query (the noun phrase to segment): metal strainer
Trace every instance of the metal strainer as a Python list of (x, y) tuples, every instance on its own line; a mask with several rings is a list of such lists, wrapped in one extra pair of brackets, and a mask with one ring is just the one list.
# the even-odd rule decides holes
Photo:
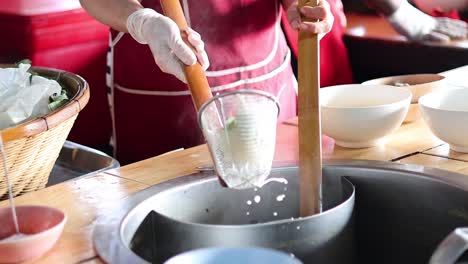
[(239, 90), (214, 96), (199, 109), (198, 120), (211, 154), (217, 174), (226, 184), (230, 188), (241, 189), (259, 187), (263, 184), (270, 172), (274, 155), (276, 134), (276, 125), (279, 112), (279, 104), (274, 96), (265, 92), (254, 90)]

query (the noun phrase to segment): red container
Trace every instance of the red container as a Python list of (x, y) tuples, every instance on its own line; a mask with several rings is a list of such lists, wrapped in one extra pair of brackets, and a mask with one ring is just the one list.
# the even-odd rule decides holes
[(78, 74), (85, 78), (90, 85), (91, 97), (87, 106), (80, 114), (69, 136), (70, 140), (89, 146), (97, 148), (102, 148), (108, 144), (111, 131), (111, 123), (107, 100), (105, 80), (106, 62), (106, 54), (108, 46), (108, 27), (98, 22), (84, 11), (81, 7), (78, 0), (0, 0), (0, 31), (2, 35), (0, 43), (0, 63), (13, 63), (26, 58), (30, 59), (35, 66), (51, 67), (64, 70)]

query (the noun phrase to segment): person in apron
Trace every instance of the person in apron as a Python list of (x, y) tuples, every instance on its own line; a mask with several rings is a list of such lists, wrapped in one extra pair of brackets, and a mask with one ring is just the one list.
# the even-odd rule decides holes
[[(116, 158), (123, 164), (136, 161), (180, 148), (185, 148), (204, 143), (198, 126), (196, 115), (187, 86), (182, 82), (184, 78), (178, 59), (185, 54), (185, 64), (193, 63), (197, 58), (206, 68), (209, 64), (204, 51), (209, 55), (210, 66), (205, 73), (214, 94), (240, 89), (259, 89), (275, 95), (281, 104), (279, 122), (296, 115), (296, 106), (297, 85), (290, 65), (291, 53), (286, 41), (283, 29), (287, 36), (294, 55), (297, 56), (297, 33), (298, 25), (297, 0), (231, 0), (227, 1), (205, 0), (181, 0), (186, 19), (193, 30), (191, 43), (198, 47), (197, 57), (189, 52), (181, 51), (177, 54), (159, 49), (151, 49), (139, 43), (146, 43), (144, 39), (139, 39), (135, 25), (145, 21), (145, 15), (135, 16), (129, 30), (126, 18), (144, 7), (163, 14), (158, 0), (144, 0), (140, 3), (136, 0), (121, 1), (111, 0), (81, 0), (82, 6), (94, 17), (116, 29), (111, 32), (107, 74), (108, 96), (113, 123), (113, 145)], [(321, 0), (322, 7), (305, 15), (322, 20), (318, 24), (311, 23), (304, 29), (324, 33), (332, 30), (321, 40), (321, 86), (352, 83), (352, 73), (346, 49), (342, 40), (346, 23), (341, 0)], [(449, 30), (441, 31), (439, 25), (408, 4), (407, 0), (366, 0), (390, 20), (398, 31), (413, 40), (423, 40), (429, 33), (436, 32), (435, 36), (454, 37)], [(174, 58), (173, 63), (156, 66), (152, 56), (156, 54)], [(141, 11), (152, 17), (151, 11)], [(449, 28), (454, 29), (450, 21)], [(462, 31), (464, 27), (455, 27)], [(155, 35), (162, 33), (155, 30)], [(127, 30), (132, 34), (125, 34)]]
[[(180, 148), (186, 148), (205, 143), (197, 122), (197, 114), (195, 110), (181, 70), (180, 61), (190, 65), (196, 61), (196, 55), (203, 66), (207, 66), (207, 59), (204, 50), (209, 56), (209, 67), (205, 72), (213, 94), (223, 93), (239, 89), (258, 89), (276, 96), (281, 106), (279, 122), (295, 116), (297, 111), (297, 84), (290, 63), (291, 53), (280, 25), (282, 8), (293, 10), (290, 20), (294, 27), (317, 33), (328, 33), (334, 21), (327, 2), (323, 0), (318, 8), (304, 9), (311, 14), (301, 14), (322, 21), (315, 23), (302, 23), (296, 7), (298, 1), (286, 0), (282, 1), (264, 0), (181, 0), (186, 19), (192, 31), (188, 32), (190, 41), (197, 49), (197, 54), (191, 54), (184, 47), (176, 50), (167, 50), (161, 46), (149, 48), (147, 37), (152, 34), (162, 39), (171, 33), (145, 24), (156, 20), (160, 23), (168, 23), (161, 8), (159, 0), (128, 1), (124, 5), (121, 1), (103, 0), (81, 0), (82, 6), (93, 16), (112, 27), (108, 57), (108, 94), (113, 123), (113, 145), (116, 157), (123, 165)], [(118, 17), (129, 17), (125, 22)], [(167, 41), (178, 41), (169, 36)], [(123, 34), (127, 29), (130, 34)]]

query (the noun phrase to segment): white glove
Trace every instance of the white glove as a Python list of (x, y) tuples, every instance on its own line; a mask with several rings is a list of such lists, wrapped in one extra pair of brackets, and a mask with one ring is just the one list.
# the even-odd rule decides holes
[(160, 14), (153, 9), (146, 8), (133, 12), (127, 19), (127, 29), (131, 36), (138, 42), (142, 44), (148, 44), (154, 57), (156, 63), (163, 72), (171, 74), (175, 76), (180, 80), (187, 83), (183, 70), (182, 62), (187, 65), (192, 65), (199, 61), (205, 71), (209, 66), (209, 62), (208, 57), (204, 49), (204, 43), (198, 33), (191, 29), (187, 31), (189, 41), (197, 52), (195, 54), (190, 47), (184, 43), (181, 37), (179, 28), (174, 21), (167, 17)]
[(394, 13), (387, 17), (388, 20), (397, 31), (411, 40), (420, 41), (428, 40), (439, 41), (450, 41), (450, 39), (458, 39), (467, 37), (468, 27), (466, 23), (462, 21), (445, 18), (435, 18), (426, 14), (414, 7), (405, 0), (404, 0)]

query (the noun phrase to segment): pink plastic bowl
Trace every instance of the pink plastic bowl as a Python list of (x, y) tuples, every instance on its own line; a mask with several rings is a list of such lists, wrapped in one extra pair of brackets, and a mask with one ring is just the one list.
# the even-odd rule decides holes
[(43, 206), (17, 206), (16, 209), (20, 232), (28, 236), (7, 241), (2, 240), (16, 233), (11, 215), (11, 207), (0, 208), (0, 263), (13, 263), (36, 259), (41, 256), (53, 247), (59, 238), (63, 230), (66, 220), (66, 215), (61, 211), (54, 208)]

